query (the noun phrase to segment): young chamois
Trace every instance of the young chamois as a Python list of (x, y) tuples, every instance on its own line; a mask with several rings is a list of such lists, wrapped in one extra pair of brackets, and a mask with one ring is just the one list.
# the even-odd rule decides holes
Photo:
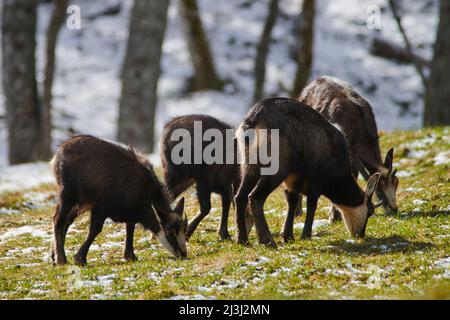
[[(342, 134), (315, 110), (293, 99), (281, 98), (270, 98), (257, 103), (250, 110), (236, 132), (241, 160), (241, 183), (236, 196), (236, 203), (238, 234), (238, 242), (244, 244), (248, 242), (247, 228), (244, 215), (247, 204), (254, 219), (259, 242), (269, 246), (276, 247), (264, 216), (263, 207), (267, 198), (280, 184), (284, 185), (289, 208), (283, 232), (284, 242), (293, 240), (293, 224), (300, 193), (307, 196), (307, 213), (302, 238), (311, 238), (314, 215), (320, 195), (326, 196), (342, 211), (347, 229), (352, 236), (364, 237), (368, 218), (375, 212), (371, 199), (380, 174), (373, 175), (369, 180), (365, 192), (360, 188), (351, 172), (349, 155), (346, 143)], [(261, 175), (260, 169), (264, 166), (259, 162), (253, 164), (245, 159), (249, 153), (260, 147), (264, 143), (270, 144), (279, 143), (279, 171), (273, 175)], [(263, 129), (278, 129), (279, 138), (276, 142), (269, 130), (267, 139), (259, 138)], [(246, 139), (246, 131), (251, 128), (256, 131), (253, 139)]]
[[(226, 131), (235, 135), (231, 126), (208, 115), (188, 115), (174, 118), (165, 125), (160, 144), (160, 150), (165, 183), (172, 199), (175, 199), (191, 185), (196, 184), (197, 197), (200, 205), (200, 212), (189, 224), (186, 235), (189, 238), (203, 219), (208, 215), (211, 209), (211, 193), (216, 193), (221, 196), (222, 204), (222, 215), (218, 231), (219, 236), (222, 240), (231, 239), (228, 230), (228, 218), (230, 206), (234, 196), (234, 192), (239, 184), (239, 167), (236, 163), (235, 140), (231, 146), (225, 143)], [(223, 137), (221, 148), (223, 157), (222, 163), (205, 163), (203, 156), (205, 149), (211, 142), (205, 142), (203, 138), (195, 150), (194, 124), (201, 125), (197, 133), (202, 137), (211, 129), (216, 129)], [(190, 146), (190, 154), (188, 161), (175, 164), (172, 157), (174, 149), (179, 142), (180, 136), (172, 137), (177, 130), (182, 130), (186, 135), (191, 137)], [(195, 154), (202, 156), (199, 163), (194, 163)], [(231, 162), (226, 160), (231, 151), (234, 155)]]
[[(360, 172), (365, 180), (375, 173), (380, 173), (380, 179), (376, 191), (377, 196), (386, 211), (397, 212), (396, 191), (398, 184), (398, 180), (393, 169), (393, 148), (388, 151), (383, 162), (381, 156), (376, 122), (370, 104), (347, 83), (334, 78), (325, 76), (319, 78), (308, 85), (303, 91), (298, 100), (315, 109), (343, 133), (349, 148), (353, 174), (357, 177)], [(330, 220), (333, 221), (340, 218), (339, 212), (333, 207), (330, 213)]]
[(90, 136), (80, 135), (71, 138), (60, 146), (51, 162), (52, 169), (59, 189), (59, 199), (53, 219), (54, 237), (52, 245), (51, 256), (53, 262), (60, 265), (67, 263), (64, 247), (65, 238), (69, 227), (77, 217), (85, 211), (91, 210), (89, 234), (74, 258), (76, 264), (85, 265), (88, 251), (95, 238), (101, 231), (106, 218), (110, 218), (115, 222), (126, 223), (126, 236), (124, 256), (128, 260), (137, 260), (133, 250), (133, 239), (135, 224), (139, 223), (146, 229), (150, 230), (171, 253), (177, 257), (187, 257), (185, 234), (187, 223), (186, 215), (183, 216), (184, 198), (179, 201), (176, 208), (172, 210), (162, 185), (158, 180), (150, 163), (140, 154), (136, 152), (130, 147), (123, 146)]

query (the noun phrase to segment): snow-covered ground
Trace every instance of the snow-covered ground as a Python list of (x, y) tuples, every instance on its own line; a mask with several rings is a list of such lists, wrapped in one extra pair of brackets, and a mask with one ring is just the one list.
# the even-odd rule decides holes
[[(354, 85), (372, 103), (379, 127), (383, 130), (419, 128), (423, 105), (421, 82), (412, 65), (401, 65), (369, 54), (370, 40), (376, 33), (401, 45), (402, 40), (384, 0), (318, 0), (313, 76), (328, 74), (345, 80)], [(226, 1), (199, 0), (205, 27), (210, 38), (220, 76), (231, 81), (222, 92), (205, 92), (184, 96), (180, 95), (185, 79), (191, 74), (192, 69), (175, 0), (171, 2), (169, 13), (169, 23), (164, 43), (162, 65), (162, 77), (159, 84), (159, 96), (156, 132), (158, 136), (166, 120), (175, 115), (193, 113), (206, 113), (237, 125), (251, 104), (253, 81), (252, 71), (256, 44), (259, 38), (267, 11), (267, 1), (230, 0)], [(114, 140), (118, 110), (118, 101), (121, 86), (119, 78), (128, 31), (128, 15), (133, 1), (124, 0), (120, 14), (111, 16), (102, 16), (93, 20), (83, 20), (81, 30), (62, 29), (57, 49), (57, 67), (54, 88), (54, 147), (66, 138), (69, 131), (92, 134)], [(269, 57), (266, 87), (266, 95), (287, 96), (286, 88), (291, 88), (296, 65), (291, 53), (297, 41), (293, 29), (301, 7), (302, 0), (282, 0), (281, 13), (273, 33), (274, 38)], [(404, 25), (418, 52), (426, 58), (431, 58), (437, 19), (437, 0), (421, 1), (404, 1)], [(39, 9), (38, 44), (38, 80), (42, 81), (43, 75), (45, 30), (51, 11), (50, 5), (42, 4)], [(81, 16), (85, 17), (121, 0), (75, 0), (71, 3), (81, 6)], [(382, 10), (382, 29), (378, 31), (367, 29), (366, 22), (368, 17), (367, 8), (372, 5), (379, 5)], [(0, 117), (0, 166), (7, 165), (6, 124)], [(2, 91), (0, 87), (0, 115), (5, 115)]]

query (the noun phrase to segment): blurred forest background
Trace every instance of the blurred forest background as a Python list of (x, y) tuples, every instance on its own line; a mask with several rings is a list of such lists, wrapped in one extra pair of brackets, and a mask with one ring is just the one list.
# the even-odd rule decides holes
[(372, 103), (380, 130), (415, 129), (421, 126), (450, 125), (450, 1), (444, 0), (268, 0), (264, 1), (238, 0), (217, 1), (207, 0), (40, 0), (1, 0), (0, 11), (1, 22), (0, 157), (0, 165), (23, 163), (49, 159), (57, 144), (73, 133), (88, 133), (134, 145), (149, 153), (156, 152), (158, 138), (165, 121), (177, 114), (207, 113), (236, 125), (255, 101), (270, 96), (298, 96), (303, 87), (313, 78), (326, 74), (348, 81)]

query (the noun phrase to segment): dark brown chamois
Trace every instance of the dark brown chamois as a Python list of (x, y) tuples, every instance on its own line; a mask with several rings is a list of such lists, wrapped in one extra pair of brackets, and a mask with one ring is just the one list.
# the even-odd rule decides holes
[[(375, 173), (380, 173), (380, 179), (376, 190), (376, 194), (386, 212), (390, 211), (397, 212), (396, 192), (398, 184), (398, 180), (393, 169), (393, 149), (388, 150), (383, 164), (381, 156), (376, 121), (370, 104), (346, 82), (327, 76), (319, 78), (311, 83), (303, 90), (299, 100), (315, 109), (342, 132), (348, 144), (352, 166), (352, 171), (357, 178), (359, 171), (366, 180)], [(340, 218), (340, 213), (333, 208), (329, 216), (332, 221)]]
[(51, 163), (52, 169), (56, 179), (59, 191), (59, 199), (53, 219), (54, 236), (51, 253), (52, 261), (57, 264), (66, 264), (67, 260), (65, 255), (64, 244), (68, 228), (81, 213), (91, 210), (89, 233), (86, 240), (74, 257), (74, 263), (85, 266), (88, 251), (95, 238), (101, 231), (106, 218), (110, 218), (115, 222), (126, 223), (126, 238), (124, 254), (126, 260), (137, 260), (133, 248), (133, 239), (135, 224), (140, 224), (146, 229), (150, 230), (171, 253), (177, 257), (186, 257), (187, 253), (185, 238), (185, 232), (187, 225), (187, 218), (183, 216), (184, 198), (179, 201), (176, 208), (172, 210), (168, 198), (162, 185), (155, 174), (151, 165), (145, 158), (130, 147), (120, 145), (90, 136), (80, 135), (71, 138), (60, 145)]
[[(300, 193), (307, 196), (307, 213), (302, 238), (311, 238), (314, 215), (319, 197), (323, 195), (327, 197), (342, 211), (347, 229), (352, 236), (364, 237), (368, 218), (375, 212), (371, 199), (377, 185), (379, 174), (373, 175), (369, 180), (365, 192), (360, 188), (351, 172), (349, 155), (346, 143), (342, 134), (315, 110), (293, 99), (281, 98), (270, 98), (257, 103), (250, 110), (236, 132), (241, 160), (241, 183), (236, 196), (236, 206), (239, 243), (248, 243), (248, 237), (244, 213), (248, 204), (254, 219), (259, 242), (271, 246), (276, 246), (264, 216), (263, 207), (267, 198), (280, 184), (284, 185), (289, 206), (283, 233), (284, 242), (293, 240), (293, 222)], [(261, 170), (264, 166), (258, 161), (252, 165), (246, 158), (263, 144), (269, 144), (271, 151), (274, 143), (278, 143), (279, 169), (274, 175), (262, 175)], [(249, 129), (254, 129), (254, 137), (247, 140)], [(278, 139), (274, 139), (273, 129), (278, 129)], [(262, 136), (264, 129), (269, 131), (265, 133), (268, 138)]]
[[(189, 224), (186, 235), (189, 238), (203, 219), (208, 215), (211, 209), (211, 193), (216, 193), (220, 195), (222, 200), (222, 215), (218, 232), (221, 240), (230, 239), (228, 228), (228, 218), (230, 206), (236, 189), (239, 184), (239, 167), (236, 161), (234, 130), (231, 126), (208, 115), (187, 115), (174, 118), (165, 125), (160, 144), (160, 150), (165, 182), (172, 199), (177, 197), (189, 187), (195, 183), (200, 208), (200, 212)], [(210, 143), (219, 143), (218, 149), (222, 154), (212, 155), (217, 157), (218, 161), (208, 161), (203, 157)], [(179, 139), (183, 139), (183, 143), (187, 143), (184, 155), (178, 148), (180, 144)], [(216, 137), (212, 138), (212, 130), (222, 138)], [(174, 157), (182, 157), (184, 161), (174, 159)], [(227, 136), (231, 144), (225, 142)], [(200, 157), (195, 164), (195, 156)]]

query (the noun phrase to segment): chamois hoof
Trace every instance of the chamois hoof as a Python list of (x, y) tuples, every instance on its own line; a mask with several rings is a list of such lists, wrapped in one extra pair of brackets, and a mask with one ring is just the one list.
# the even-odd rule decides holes
[(87, 264), (86, 257), (82, 257), (77, 254), (75, 256), (74, 254), (73, 260), (74, 258), (74, 263), (79, 266), (86, 266)]
[(332, 209), (330, 212), (329, 217), (329, 222), (332, 223), (336, 223), (341, 221), (342, 220), (341, 213), (337, 210)]
[(245, 246), (249, 246), (249, 242), (248, 239), (238, 238), (237, 240), (237, 244)]
[(57, 259), (56, 262), (53, 262), (54, 265), (62, 266), (67, 264), (67, 259)]
[(285, 243), (289, 243), (294, 241), (294, 235), (292, 234), (283, 234), (283, 240)]
[(312, 235), (311, 232), (304, 232), (301, 237), (303, 240), (307, 240), (311, 239)]
[(266, 238), (268, 239), (264, 239), (260, 241), (260, 243), (270, 248), (276, 249), (278, 246), (276, 242), (271, 238)]
[(220, 238), (221, 241), (227, 241), (231, 240), (231, 237), (227, 230), (226, 232), (225, 230), (225, 232), (219, 231), (218, 234)]
[(124, 255), (124, 259), (127, 261), (134, 261), (132, 262), (138, 261), (138, 260), (137, 256), (133, 253), (125, 253)]

